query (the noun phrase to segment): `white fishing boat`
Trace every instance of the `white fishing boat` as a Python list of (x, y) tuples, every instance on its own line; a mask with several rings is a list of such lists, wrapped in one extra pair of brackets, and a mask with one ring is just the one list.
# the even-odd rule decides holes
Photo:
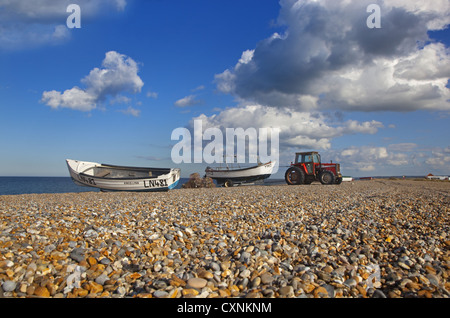
[(230, 167), (227, 163), (224, 167), (220, 167), (214, 168), (208, 167), (205, 169), (206, 177), (209, 177), (217, 181), (218, 184), (227, 187), (233, 186), (235, 184), (254, 182), (260, 180), (268, 179), (271, 175), (276, 162), (271, 161), (267, 163), (259, 163), (255, 166), (244, 168), (240, 168)]
[(120, 166), (67, 159), (66, 161), (72, 180), (78, 185), (98, 188), (104, 191), (167, 191), (176, 187), (180, 178), (180, 169), (176, 168), (145, 168)]

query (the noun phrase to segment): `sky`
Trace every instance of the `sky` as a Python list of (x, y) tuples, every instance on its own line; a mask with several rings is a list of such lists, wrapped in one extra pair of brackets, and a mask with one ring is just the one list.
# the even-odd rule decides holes
[(203, 129), (216, 128), (225, 133), (226, 129), (279, 129), (277, 156), (280, 167), (272, 178), (282, 178), (287, 167), (299, 151), (320, 151), (323, 162), (339, 162), (344, 176), (450, 175), (450, 28), (450, 2), (446, 0), (425, 1), (399, 0), (242, 0), (238, 1), (220, 0), (0, 0), (0, 176), (68, 176), (65, 158), (131, 166), (182, 168), (182, 178), (196, 171), (202, 174), (208, 163), (174, 163), (172, 151), (182, 138), (171, 138), (175, 129), (184, 128), (195, 136), (195, 122), (201, 120)]

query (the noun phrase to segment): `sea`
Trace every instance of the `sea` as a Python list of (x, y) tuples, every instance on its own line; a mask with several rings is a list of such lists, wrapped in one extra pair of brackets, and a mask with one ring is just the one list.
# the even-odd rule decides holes
[[(81, 186), (75, 184), (70, 177), (0, 177), (0, 195), (36, 194), (49, 193), (68, 193), (91, 192), (99, 192), (99, 189)], [(269, 179), (264, 181), (264, 185), (269, 185), (273, 184), (284, 183), (284, 180), (273, 180)], [(180, 178), (180, 181), (175, 189), (181, 189), (182, 185), (187, 182), (190, 178)]]
[[(99, 192), (99, 189), (81, 186), (75, 184), (70, 177), (0, 177), (0, 195), (36, 194), (49, 193), (68, 193), (91, 192)], [(181, 188), (182, 185), (190, 179), (185, 178), (181, 178), (176, 188)]]

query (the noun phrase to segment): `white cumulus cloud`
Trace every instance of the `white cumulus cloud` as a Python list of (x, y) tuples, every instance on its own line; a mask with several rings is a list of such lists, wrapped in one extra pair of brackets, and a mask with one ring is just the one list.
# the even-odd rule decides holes
[(353, 120), (338, 122), (331, 120), (326, 114), (318, 112), (299, 112), (291, 109), (270, 107), (259, 105), (248, 105), (240, 107), (234, 108), (229, 108), (211, 116), (202, 115), (192, 120), (202, 119), (204, 128), (215, 127), (223, 129), (230, 128), (253, 128), (257, 129), (262, 128), (280, 128), (280, 146), (284, 149), (294, 147), (298, 149), (302, 148), (327, 149), (331, 148), (331, 140), (345, 135), (360, 134), (375, 134), (379, 129), (385, 127), (381, 122), (375, 121), (360, 122)]
[(84, 90), (76, 86), (61, 92), (55, 90), (43, 92), (41, 101), (54, 109), (61, 108), (68, 108), (83, 111), (89, 111), (95, 109), (99, 103), (104, 101), (109, 96), (123, 99), (124, 97), (119, 94), (126, 92), (134, 94), (140, 92), (144, 84), (138, 74), (138, 65), (132, 58), (114, 51), (106, 52), (105, 58), (102, 63), (102, 68), (95, 68), (84, 78), (80, 81), (87, 87)]
[(178, 107), (185, 107), (197, 105), (201, 103), (201, 101), (196, 99), (196, 95), (190, 95), (176, 101), (174, 104)]

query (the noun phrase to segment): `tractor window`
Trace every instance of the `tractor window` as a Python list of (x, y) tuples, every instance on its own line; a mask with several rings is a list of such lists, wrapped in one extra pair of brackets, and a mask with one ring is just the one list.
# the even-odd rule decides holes
[(320, 163), (320, 158), (319, 154), (309, 153), (298, 153), (296, 154), (295, 163)]
[(316, 163), (320, 163), (319, 155), (318, 154), (314, 154), (313, 157), (313, 162)]

